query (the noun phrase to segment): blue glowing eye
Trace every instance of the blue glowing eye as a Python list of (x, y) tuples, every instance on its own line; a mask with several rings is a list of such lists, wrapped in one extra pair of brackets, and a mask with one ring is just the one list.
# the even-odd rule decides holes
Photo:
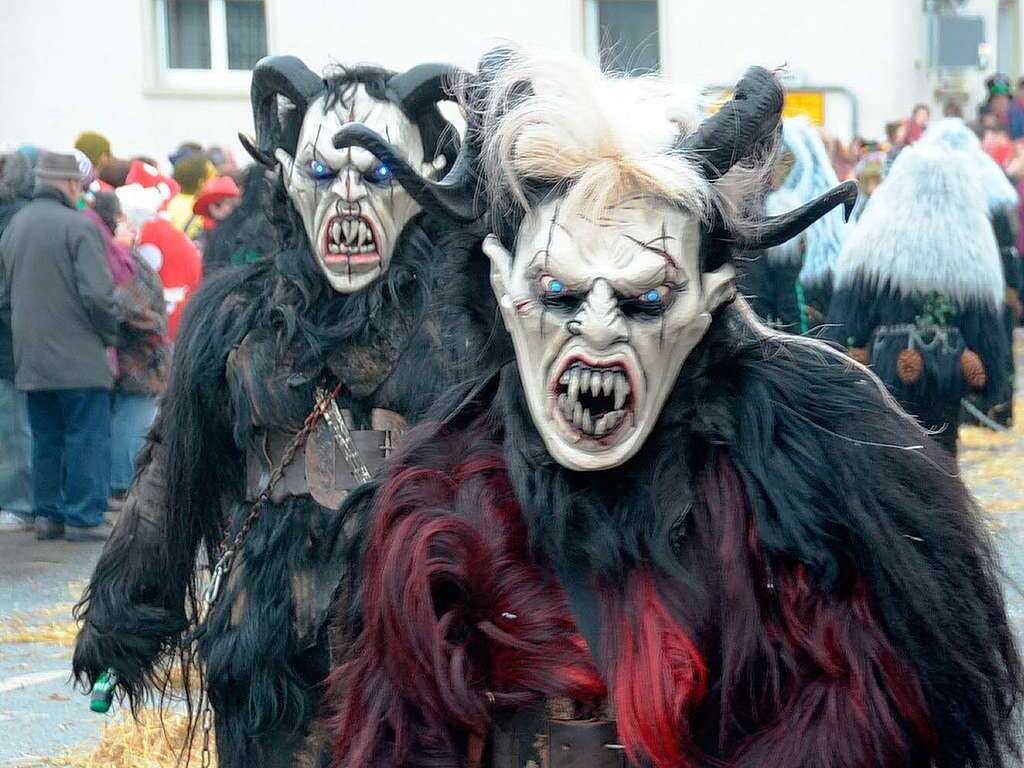
[(560, 281), (554, 280), (549, 283), (548, 288), (548, 292), (553, 294), (557, 294), (561, 293), (564, 289), (563, 285)]
[(644, 293), (642, 297), (643, 301), (650, 303), (656, 303), (661, 301), (661, 296), (660, 292), (656, 289), (652, 289)]
[(390, 178), (391, 174), (391, 170), (388, 166), (381, 164), (376, 167), (374, 173), (376, 177), (380, 180), (384, 180)]
[(319, 160), (314, 159), (310, 163), (310, 174), (315, 179), (324, 179), (329, 178), (334, 175), (334, 173), (330, 166)]

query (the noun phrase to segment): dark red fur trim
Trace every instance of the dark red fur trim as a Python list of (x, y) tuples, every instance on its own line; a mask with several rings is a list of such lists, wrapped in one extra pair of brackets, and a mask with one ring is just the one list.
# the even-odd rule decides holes
[[(716, 529), (724, 592), (722, 738), (727, 738), (723, 725), (752, 717), (755, 731), (747, 735), (736, 754), (736, 766), (755, 768), (882, 768), (906, 765), (911, 753), (908, 736), (925, 745), (934, 740), (921, 687), (911, 666), (899, 656), (876, 617), (865, 582), (853, 574), (829, 595), (813, 582), (803, 564), (793, 562), (778, 564), (773, 575), (761, 552), (754, 521), (749, 514), (741, 480), (729, 460), (721, 455), (698, 481), (698, 495), (706, 523)], [(748, 690), (740, 688), (740, 680), (751, 681)]]
[(658, 768), (681, 768), (695, 764), (691, 760), (696, 751), (689, 734), (688, 716), (692, 707), (705, 696), (708, 671), (694, 643), (673, 618), (658, 594), (652, 577), (647, 572), (637, 572), (630, 575), (622, 604), (605, 610), (606, 619), (615, 619), (618, 630), (605, 636), (618, 637), (617, 653), (613, 656), (612, 681), (612, 700), (618, 723), (618, 733), (630, 759), (637, 764), (643, 755)]
[(526, 530), (496, 447), (491, 453), (465, 458), (450, 474), (431, 469), (401, 469), (380, 489), (365, 564), (365, 579), (362, 600), (364, 627), (349, 661), (331, 677), (332, 698), (341, 704), (335, 721), (337, 762), (347, 768), (380, 764), (397, 765), (414, 753), (417, 764), (458, 765), (461, 733), (486, 733), (492, 705), (524, 704), (553, 694), (585, 701), (603, 697), (606, 692), (571, 618), (564, 595), (553, 578), (534, 564), (527, 553)]

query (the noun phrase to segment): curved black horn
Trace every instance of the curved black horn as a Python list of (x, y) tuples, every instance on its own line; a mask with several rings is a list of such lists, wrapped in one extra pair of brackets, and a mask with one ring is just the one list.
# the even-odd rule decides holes
[(452, 90), (457, 79), (465, 75), (463, 71), (453, 65), (438, 63), (427, 63), (415, 66), (405, 72), (394, 75), (387, 83), (386, 91), (389, 99), (398, 104), (407, 115), (415, 116), (432, 107), (439, 101), (451, 99), (453, 95)]
[(794, 237), (840, 204), (845, 204), (844, 217), (848, 220), (858, 197), (858, 187), (855, 181), (846, 181), (830, 190), (818, 198), (782, 215), (768, 218), (752, 235), (736, 238), (736, 245), (745, 250), (754, 250), (768, 248), (784, 243)]
[(367, 150), (391, 170), (393, 178), (426, 210), (434, 214), (463, 221), (471, 221), (479, 217), (480, 213), (475, 204), (476, 173), (473, 169), (478, 150), (474, 142), (465, 142), (453, 166), (442, 182), (435, 182), (420, 175), (407, 161), (401, 151), (369, 127), (359, 123), (348, 123), (333, 136), (333, 145), (338, 149), (355, 146)]
[(715, 114), (704, 121), (695, 132), (684, 138), (679, 147), (698, 162), (705, 177), (712, 182), (725, 175), (732, 166), (746, 159), (769, 139), (779, 128), (785, 94), (777, 78), (768, 70), (756, 66), (750, 68), (736, 85), (733, 97)]
[[(251, 103), (256, 134), (255, 153), (243, 142), (255, 160), (265, 165), (274, 166), (274, 150), (281, 147), (294, 154), (302, 122), (310, 102), (326, 89), (323, 79), (314, 73), (299, 59), (293, 56), (269, 56), (262, 59), (254, 66), (251, 90)], [(277, 96), (284, 96), (294, 105), (294, 109), (283, 121), (278, 111)]]

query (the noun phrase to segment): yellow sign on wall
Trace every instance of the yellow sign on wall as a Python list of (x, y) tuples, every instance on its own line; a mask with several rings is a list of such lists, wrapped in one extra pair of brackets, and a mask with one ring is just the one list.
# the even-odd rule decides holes
[[(800, 116), (805, 116), (813, 125), (824, 125), (825, 117), (825, 93), (821, 91), (801, 91), (786, 91), (784, 100), (783, 117), (788, 118)], [(732, 90), (719, 92), (707, 109), (711, 113), (717, 112), (733, 95)]]

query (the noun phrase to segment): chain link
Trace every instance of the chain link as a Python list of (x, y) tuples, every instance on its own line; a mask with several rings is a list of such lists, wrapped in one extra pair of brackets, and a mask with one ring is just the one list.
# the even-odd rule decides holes
[[(219, 598), (222, 586), (226, 581), (234, 561), (234, 557), (261, 513), (265, 504), (269, 500), (274, 489), (298, 450), (306, 441), (321, 417), (327, 418), (328, 409), (338, 410), (335, 399), (341, 387), (340, 383), (329, 392), (321, 388), (317, 388), (317, 401), (305, 421), (302, 428), (287, 445), (278, 464), (273, 468), (258, 497), (229, 546), (230, 535), (226, 533), (218, 548), (219, 558), (213, 570), (210, 584), (205, 592), (199, 620), (199, 624), (204, 624), (212, 607)], [(201, 716), (202, 738), (201, 768), (212, 768), (211, 736), (213, 729), (213, 709), (205, 689), (201, 695)]]
[(323, 389), (317, 388), (318, 399), (327, 403), (324, 413), (325, 420), (331, 430), (333, 438), (342, 451), (354, 478), (360, 483), (365, 483), (371, 480), (372, 476), (365, 462), (355, 446), (352, 437), (351, 432), (333, 397), (329, 397)]

